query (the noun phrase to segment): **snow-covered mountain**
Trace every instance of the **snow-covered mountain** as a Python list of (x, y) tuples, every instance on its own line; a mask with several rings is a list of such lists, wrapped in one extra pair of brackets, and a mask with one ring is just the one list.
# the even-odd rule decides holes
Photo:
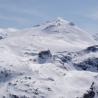
[(94, 40), (90, 34), (82, 30), (78, 27), (72, 22), (65, 21), (64, 19), (58, 18), (52, 21), (49, 21), (45, 23), (40, 25), (37, 27), (36, 28), (36, 29), (48, 34), (52, 34), (53, 37), (53, 35), (61, 39), (61, 38), (65, 39), (63, 40), (71, 44), (73, 43), (77, 44), (75, 43), (82, 43), (83, 44), (84, 42), (85, 45), (94, 44)]
[(0, 36), (2, 36), (2, 39), (0, 41), (0, 98), (98, 98), (98, 82), (97, 84), (98, 78), (98, 46), (92, 35), (82, 30), (78, 27), (72, 22), (65, 21), (65, 20), (61, 18), (58, 18), (51, 21), (48, 21), (42, 24), (33, 26), (32, 28), (20, 30), (12, 29), (0, 29)]

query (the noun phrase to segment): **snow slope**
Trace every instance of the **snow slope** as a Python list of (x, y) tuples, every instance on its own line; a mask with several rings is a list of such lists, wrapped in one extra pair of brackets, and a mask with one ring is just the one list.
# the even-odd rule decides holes
[[(98, 53), (97, 49), (96, 42), (90, 34), (82, 30), (73, 23), (60, 18), (58, 18), (52, 21), (48, 21), (42, 24), (34, 26), (34, 27), (27, 29), (20, 30), (12, 29), (0, 29), (1, 34), (5, 34), (5, 31), (7, 36), (0, 40), (0, 98), (86, 98), (85, 95), (88, 96), (93, 96), (89, 98), (98, 98), (98, 82), (97, 84), (98, 78)], [(89, 47), (91, 48), (86, 48)]]

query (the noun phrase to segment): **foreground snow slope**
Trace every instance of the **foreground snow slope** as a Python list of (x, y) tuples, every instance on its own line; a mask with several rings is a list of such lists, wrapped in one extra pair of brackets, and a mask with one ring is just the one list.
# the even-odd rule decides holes
[(30, 29), (19, 30), (13, 29), (0, 29), (2, 39), (0, 39), (0, 93), (0, 98), (86, 98), (85, 94), (93, 96), (89, 98), (98, 98), (98, 82), (97, 84), (98, 78), (98, 63), (97, 61), (98, 57), (97, 46), (93, 46), (94, 51), (93, 52), (92, 47), (90, 48), (86, 48), (88, 47), (96, 44), (96, 42), (90, 34), (84, 31), (77, 27), (74, 23), (66, 21), (60, 18), (54, 19), (56, 20), (46, 22), (40, 25), (37, 25)]

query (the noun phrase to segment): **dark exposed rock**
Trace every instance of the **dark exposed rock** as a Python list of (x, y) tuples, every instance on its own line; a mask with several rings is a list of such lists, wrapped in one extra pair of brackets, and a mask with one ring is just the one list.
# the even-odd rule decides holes
[(44, 29), (44, 30), (48, 30), (51, 29), (57, 25), (49, 25), (49, 26)]
[(97, 52), (98, 50), (98, 45), (93, 45), (95, 46), (91, 46), (86, 49), (84, 50), (89, 53), (90, 52)]
[(3, 81), (7, 81), (5, 80), (11, 78), (12, 71), (5, 68), (2, 68), (0, 71), (0, 82)]
[(88, 90), (87, 93), (86, 92), (83, 96), (83, 98), (94, 98), (95, 96), (94, 85), (94, 81), (91, 85), (89, 92)]
[(72, 26), (76, 25), (72, 22), (69, 22), (70, 27), (71, 26)]
[(3, 39), (2, 35), (1, 37), (0, 35), (0, 40)]
[(21, 96), (20, 96), (12, 94), (10, 94), (9, 97), (12, 98), (30, 98), (26, 96), (25, 95)]
[(92, 91), (89, 91), (83, 95), (83, 98), (94, 98), (95, 94), (95, 92), (91, 90)]
[(51, 50), (45, 50), (47, 51), (42, 51), (37, 55), (41, 58), (44, 59), (52, 56), (51, 52), (49, 51)]
[(65, 56), (61, 57), (62, 62), (66, 62), (64, 63), (71, 61), (72, 58), (69, 56)]
[(89, 58), (84, 61), (80, 62), (76, 64), (74, 63), (75, 66), (79, 67), (84, 70), (88, 69), (89, 68), (94, 68), (95, 67), (97, 71), (98, 69), (98, 58)]
[(35, 95), (39, 95), (39, 91), (38, 88), (33, 90), (35, 91), (33, 92)]
[(0, 40), (1, 40), (7, 37), (7, 33), (5, 32), (0, 32)]
[(53, 55), (53, 60), (57, 60), (58, 61), (62, 64), (66, 63), (71, 62), (72, 58), (72, 57), (69, 53), (65, 54), (64, 53), (60, 53), (56, 55)]
[(38, 59), (39, 63), (44, 63), (51, 59), (52, 58), (52, 54), (51, 54), (50, 50), (45, 50), (47, 51), (41, 51), (38, 55)]
[(10, 94), (10, 98), (20, 98), (16, 95)]

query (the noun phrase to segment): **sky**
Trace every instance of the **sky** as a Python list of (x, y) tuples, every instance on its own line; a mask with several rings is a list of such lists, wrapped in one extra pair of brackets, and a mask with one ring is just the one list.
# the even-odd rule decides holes
[(76, 25), (85, 30), (91, 33), (98, 33), (98, 0), (0, 0), (0, 28), (19, 28), (21, 29), (26, 28), (30, 28), (34, 25), (41, 23), (42, 23), (48, 20), (52, 20), (56, 18), (57, 17), (61, 17), (65, 19), (66, 20), (74, 22)]

